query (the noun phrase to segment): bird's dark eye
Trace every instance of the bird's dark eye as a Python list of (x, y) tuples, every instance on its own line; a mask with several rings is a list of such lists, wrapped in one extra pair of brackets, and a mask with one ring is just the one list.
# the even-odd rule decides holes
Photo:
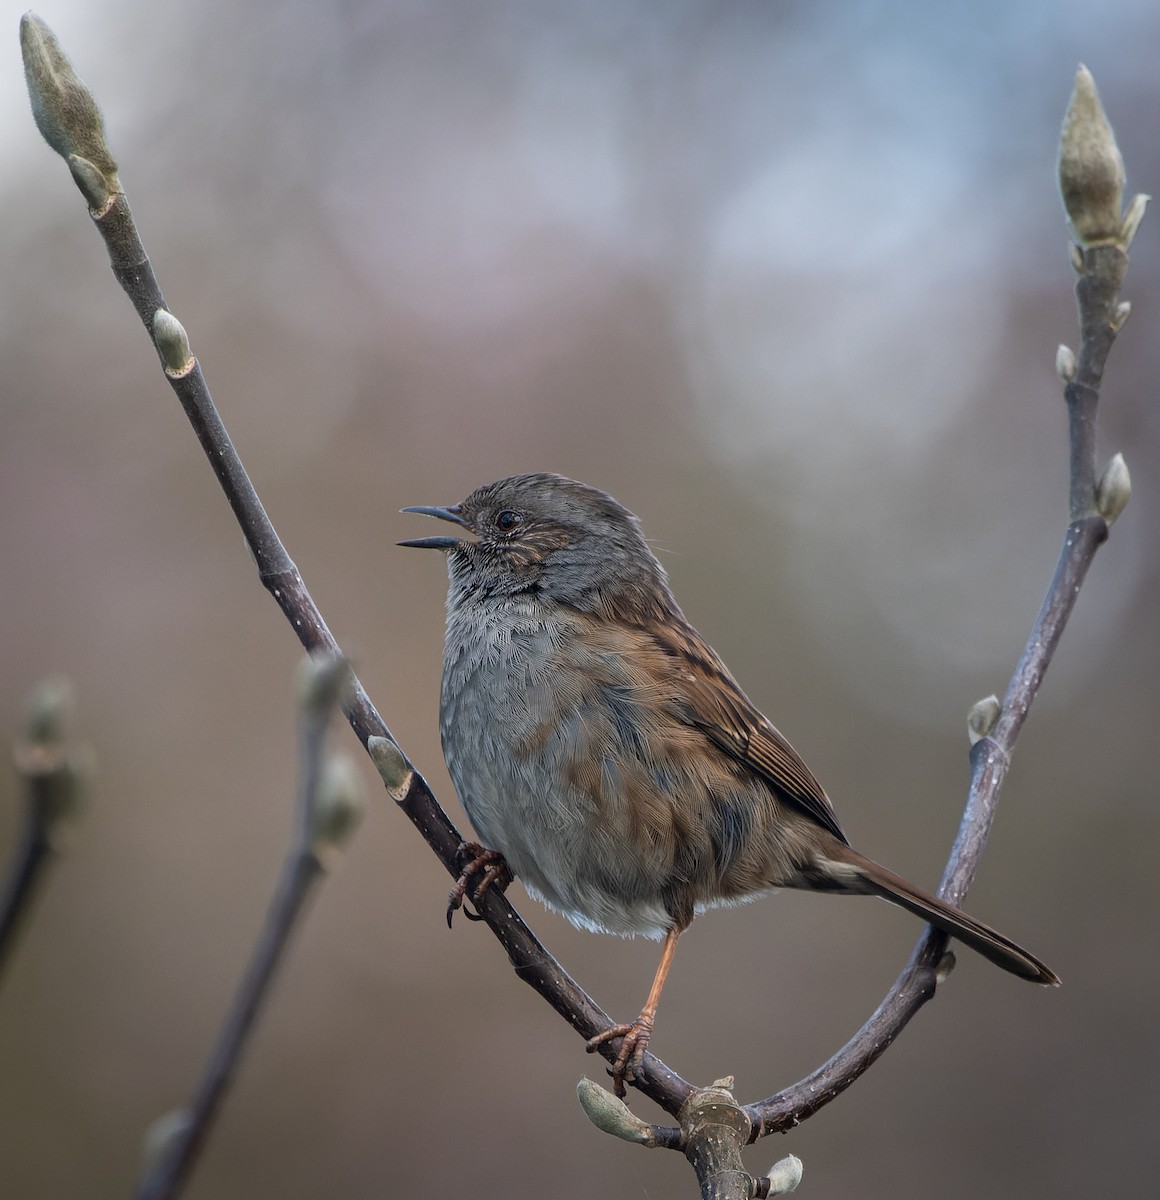
[(509, 532), (513, 530), (522, 523), (522, 516), (519, 512), (512, 510), (502, 510), (495, 515), (494, 524), (496, 528), (503, 532)]

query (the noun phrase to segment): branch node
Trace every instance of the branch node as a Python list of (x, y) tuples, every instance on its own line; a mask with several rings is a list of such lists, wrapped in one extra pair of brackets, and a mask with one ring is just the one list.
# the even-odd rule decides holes
[(700, 1185), (702, 1200), (750, 1200), (760, 1193), (760, 1184), (745, 1171), (741, 1155), (742, 1148), (751, 1140), (753, 1124), (747, 1112), (737, 1104), (732, 1093), (733, 1077), (724, 1077), (709, 1087), (695, 1090), (680, 1110), (679, 1119), (684, 1138), (686, 1156), (696, 1171)]

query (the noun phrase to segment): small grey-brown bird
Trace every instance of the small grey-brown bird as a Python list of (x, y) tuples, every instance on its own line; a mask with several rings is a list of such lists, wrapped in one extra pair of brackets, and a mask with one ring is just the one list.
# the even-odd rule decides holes
[[(405, 508), (462, 526), (463, 535), (419, 538), (399, 544), (444, 551), (450, 573), (440, 723), (445, 759), (459, 796), (484, 845), (467, 870), (487, 868), (482, 879), (504, 886), (513, 874), (533, 896), (585, 929), (664, 939), (660, 964), (640, 1016), (591, 1038), (588, 1049), (622, 1037), (612, 1074), (618, 1095), (641, 1065), (678, 938), (701, 909), (740, 902), (782, 887), (879, 896), (914, 913), (1015, 975), (1046, 985), (1060, 982), (1048, 967), (1008, 938), (866, 858), (850, 846), (824, 790), (790, 744), (747, 698), (722, 661), (684, 617), (634, 515), (602, 491), (552, 473), (517, 475), (479, 488), (459, 505)], [(466, 875), (452, 894), (453, 903), (472, 887)]]

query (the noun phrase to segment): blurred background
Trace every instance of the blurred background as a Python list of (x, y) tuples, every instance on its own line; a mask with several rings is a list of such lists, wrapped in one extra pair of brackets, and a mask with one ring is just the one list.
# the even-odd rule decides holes
[[(458, 3), (346, 0), (252, 4), (48, 0), (41, 9), (101, 102), (132, 205), (171, 307), (187, 326), (227, 425), (292, 556), (390, 726), (459, 824), (465, 821), (442, 766), (436, 719), (445, 578), (440, 560), (393, 544), (430, 531), (401, 505), (455, 502), (479, 484), (520, 470), (553, 469), (606, 488), (641, 516), (686, 611), (827, 786), (854, 844), (922, 885), (937, 882), (965, 797), (969, 705), (1006, 684), (1050, 575), (1066, 523), (1066, 427), (1054, 350), (1077, 340), (1066, 232), (1053, 176), (1058, 132), (1078, 61), (1091, 67), (1127, 162), (1129, 192), (1160, 189), (1160, 8), (1138, 0), (955, 4), (712, 0)], [(0, 185), (0, 730), (16, 734), (26, 693), (50, 669), (76, 681), (79, 732), (100, 762), (87, 804), (0, 990), (0, 1188), (24, 1200), (128, 1194), (144, 1128), (188, 1096), (261, 923), (292, 825), (295, 639), (260, 585), (228, 511), (63, 166), (34, 131), (16, 49), (20, 5), (1, 0)], [(1137, 237), (1125, 292), (1134, 310), (1105, 378), (1100, 457), (1125, 452), (1136, 495), (1097, 562), (1020, 744), (970, 908), (1043, 957), (1065, 980), (1054, 994), (1023, 985), (964, 951), (950, 983), (865, 1079), (801, 1128), (746, 1152), (755, 1173), (790, 1151), (806, 1162), (802, 1196), (1151, 1195), (1159, 1104), (1156, 941), (1158, 812), (1152, 744), (1160, 708), (1158, 617), (1160, 214)], [(482, 1194), (635, 1197), (696, 1194), (684, 1160), (611, 1142), (588, 1125), (573, 1096), (578, 1077), (604, 1075), (573, 1032), (515, 977), (486, 929), (442, 919), (449, 879), (367, 770), (369, 816), (304, 923), (188, 1195), (197, 1198)], [(657, 1054), (693, 1082), (733, 1073), (746, 1101), (791, 1084), (846, 1041), (893, 981), (919, 930), (907, 915), (871, 902), (789, 894), (702, 918), (682, 942), (653, 1041)], [(576, 932), (514, 887), (511, 897), (549, 947), (610, 1013), (637, 1013), (656, 963), (656, 946)], [(15, 843), (22, 793), (9, 772), (0, 777), (0, 854)]]

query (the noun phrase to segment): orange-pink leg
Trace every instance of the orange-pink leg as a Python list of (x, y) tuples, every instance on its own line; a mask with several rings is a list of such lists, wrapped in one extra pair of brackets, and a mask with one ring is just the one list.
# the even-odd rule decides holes
[(618, 1038), (623, 1039), (612, 1068), (612, 1074), (615, 1094), (622, 1099), (626, 1095), (625, 1078), (634, 1079), (643, 1070), (643, 1057), (650, 1040), (660, 996), (672, 963), (681, 930), (674, 925), (666, 932), (660, 961), (644, 1006), (636, 1020), (630, 1024), (615, 1025), (590, 1039), (585, 1046), (588, 1052), (595, 1052), (605, 1043)]

